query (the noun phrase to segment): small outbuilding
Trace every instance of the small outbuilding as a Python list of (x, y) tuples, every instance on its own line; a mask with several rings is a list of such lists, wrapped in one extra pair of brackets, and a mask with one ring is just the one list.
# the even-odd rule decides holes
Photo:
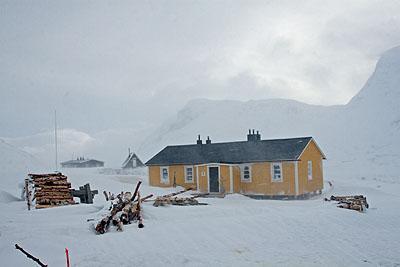
[(256, 197), (291, 197), (296, 198), (321, 193), (323, 186), (323, 160), (327, 158), (312, 137), (304, 137), (280, 139), (262, 140), (260, 133), (252, 131), (247, 136), (247, 141), (212, 143), (208, 137), (204, 145), (199, 135), (197, 144), (168, 146), (153, 157), (146, 164), (149, 168), (149, 182), (151, 186), (168, 187), (178, 185), (188, 188), (194, 188), (201, 192), (208, 193), (239, 193)]
[(87, 159), (83, 157), (79, 157), (75, 160), (71, 160), (63, 162), (61, 162), (61, 167), (64, 168), (87, 168), (104, 167), (104, 162), (102, 161), (97, 160), (93, 159)]
[(139, 158), (136, 154), (136, 153), (130, 151), (130, 148), (128, 151), (128, 156), (125, 161), (124, 161), (122, 165), (122, 169), (131, 169), (139, 167), (144, 167), (145, 165)]

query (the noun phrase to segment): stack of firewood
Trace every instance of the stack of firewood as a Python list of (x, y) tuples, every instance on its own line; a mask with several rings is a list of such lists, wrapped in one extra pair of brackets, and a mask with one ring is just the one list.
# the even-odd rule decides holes
[(361, 212), (365, 211), (369, 208), (369, 204), (367, 202), (366, 197), (362, 195), (344, 196), (335, 196), (331, 195), (330, 199), (325, 198), (325, 201), (337, 201), (339, 205), (336, 207), (354, 210)]
[(29, 174), (34, 186), (34, 197), (33, 197), (36, 201), (35, 209), (45, 208), (63, 205), (75, 204), (73, 197), (71, 193), (71, 185), (68, 181), (66, 176), (61, 173), (53, 173), (49, 174)]

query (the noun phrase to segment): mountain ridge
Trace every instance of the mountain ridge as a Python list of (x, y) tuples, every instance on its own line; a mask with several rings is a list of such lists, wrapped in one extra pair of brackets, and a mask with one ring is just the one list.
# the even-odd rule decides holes
[[(177, 113), (176, 117), (166, 122), (147, 138), (139, 149), (148, 159), (167, 145), (180, 144), (193, 144), (198, 134), (202, 135), (204, 139), (209, 135), (213, 142), (245, 140), (248, 128), (260, 130), (263, 139), (280, 138), (302, 136), (313, 136), (327, 155), (334, 167), (343, 165), (343, 171), (360, 175), (371, 173), (378, 174), (382, 171), (387, 161), (392, 164), (391, 168), (400, 162), (400, 143), (396, 137), (400, 129), (400, 94), (400, 45), (384, 53), (377, 63), (375, 69), (365, 84), (353, 98), (346, 105), (335, 105), (329, 106), (313, 105), (290, 99), (270, 99), (242, 101), (238, 100), (221, 100), (195, 99), (190, 101)], [(354, 168), (363, 170), (351, 170), (351, 164), (355, 164)], [(349, 162), (346, 167), (344, 162)]]

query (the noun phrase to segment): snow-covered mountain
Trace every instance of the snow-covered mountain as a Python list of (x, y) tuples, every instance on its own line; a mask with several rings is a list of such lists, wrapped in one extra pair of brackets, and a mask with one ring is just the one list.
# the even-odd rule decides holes
[[(5, 190), (14, 194), (14, 195), (18, 195), (18, 184), (21, 183), (29, 172), (39, 169), (42, 167), (40, 162), (36, 158), (30, 154), (0, 139), (0, 172), (1, 186), (0, 191)], [(0, 202), (2, 199), (3, 194), (0, 193)]]
[(205, 139), (209, 135), (213, 142), (235, 140), (244, 140), (248, 129), (260, 130), (263, 139), (300, 136), (314, 136), (328, 157), (327, 165), (331, 176), (374, 176), (386, 179), (392, 179), (400, 162), (400, 47), (395, 47), (385, 53), (377, 63), (375, 71), (361, 90), (347, 105), (337, 106), (322, 106), (310, 105), (291, 100), (276, 99), (249, 101), (245, 102), (220, 100), (207, 100), (203, 99), (190, 101), (177, 115), (154, 132), (141, 147), (148, 158), (165, 146), (171, 144), (194, 143), (198, 133)]

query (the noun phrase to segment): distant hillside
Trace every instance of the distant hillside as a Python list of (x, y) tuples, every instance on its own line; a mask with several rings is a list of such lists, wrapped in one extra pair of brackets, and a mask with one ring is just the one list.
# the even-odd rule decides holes
[(335, 178), (341, 176), (372, 176), (388, 180), (395, 176), (400, 162), (400, 46), (386, 52), (377, 63), (375, 71), (361, 90), (347, 105), (339, 106), (322, 106), (310, 105), (291, 100), (275, 99), (242, 102), (236, 101), (199, 99), (191, 101), (179, 112), (175, 118), (167, 122), (149, 136), (140, 149), (147, 158), (151, 157), (166, 145), (195, 143), (197, 134), (202, 134), (203, 140), (209, 135), (213, 142), (236, 140), (245, 140), (248, 128), (260, 130), (264, 139), (313, 135), (328, 157), (327, 165), (329, 170), (329, 175)]
[(28, 173), (35, 170), (41, 168), (41, 164), (39, 162), (35, 157), (24, 151), (15, 147), (0, 139), (0, 176), (1, 186), (0, 190), (4, 190), (9, 192), (13, 194), (19, 194), (18, 184), (22, 182)]

